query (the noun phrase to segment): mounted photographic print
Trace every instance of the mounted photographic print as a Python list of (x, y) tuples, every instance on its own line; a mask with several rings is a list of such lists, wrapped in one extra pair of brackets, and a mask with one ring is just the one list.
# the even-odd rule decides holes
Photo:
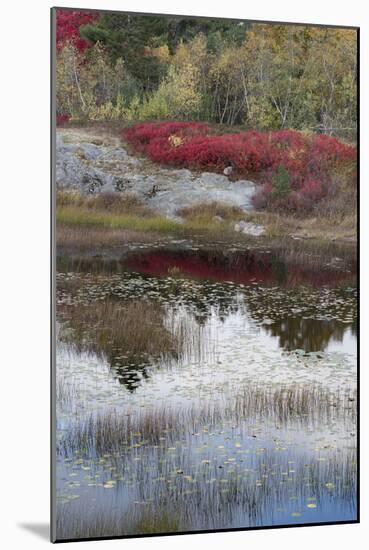
[(358, 522), (357, 456), (357, 350), (358, 28), (329, 26), (195, 17), (59, 8), (52, 8), (52, 230), (52, 540), (57, 542), (93, 539)]

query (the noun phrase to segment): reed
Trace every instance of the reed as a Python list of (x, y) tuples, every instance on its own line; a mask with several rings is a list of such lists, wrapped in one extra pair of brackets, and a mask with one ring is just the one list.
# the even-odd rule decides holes
[[(327, 507), (327, 501), (337, 509), (337, 519), (354, 519), (356, 512), (356, 453), (354, 448), (342, 452), (335, 450), (331, 451), (328, 463), (320, 462), (306, 452), (280, 454), (270, 451), (250, 456), (251, 462), (239, 462), (227, 471), (219, 468), (218, 463), (194, 465), (192, 456), (187, 452), (177, 456), (175, 460), (163, 460), (163, 453), (154, 450), (143, 460), (133, 462), (128, 481), (127, 474), (122, 482), (118, 480), (115, 492), (127, 491), (133, 503), (123, 510), (117, 510), (115, 497), (106, 499), (103, 494), (92, 507), (89, 501), (80, 501), (77, 506), (58, 504), (57, 525), (58, 539), (175, 532), (224, 528), (266, 526), (284, 523), (298, 524), (320, 520), (320, 511)], [(309, 503), (314, 503), (314, 511), (308, 508)]]
[(234, 422), (236, 426), (243, 422), (257, 423), (272, 420), (281, 427), (292, 426), (310, 426), (313, 430), (327, 423), (341, 421), (353, 426), (356, 420), (356, 392), (352, 390), (331, 392), (319, 384), (299, 384), (266, 386), (255, 384), (250, 384), (242, 388), (237, 395), (226, 394), (217, 400), (194, 404), (179, 410), (165, 405), (141, 411), (127, 409), (123, 414), (115, 410), (99, 415), (92, 415), (73, 426), (60, 442), (59, 451), (63, 455), (83, 449), (99, 455), (114, 452), (120, 452), (135, 441), (135, 434), (139, 433), (141, 438), (151, 444), (158, 445), (164, 435), (172, 440), (195, 433), (205, 425), (211, 430), (228, 421)]

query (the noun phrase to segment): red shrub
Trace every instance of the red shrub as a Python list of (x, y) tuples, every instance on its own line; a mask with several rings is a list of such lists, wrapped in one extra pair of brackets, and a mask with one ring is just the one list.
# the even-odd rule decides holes
[(326, 163), (328, 165), (335, 165), (350, 162), (356, 162), (357, 151), (355, 147), (350, 146), (341, 142), (334, 137), (322, 134), (318, 134), (313, 136), (309, 150), (310, 154), (310, 159)]
[(274, 146), (279, 148), (286, 149), (300, 150), (304, 149), (306, 142), (306, 137), (301, 133), (297, 131), (288, 129), (281, 130), (270, 132), (270, 139)]
[(57, 126), (60, 126), (68, 123), (71, 117), (67, 114), (57, 114), (56, 117), (56, 122)]
[(76, 46), (79, 51), (83, 51), (89, 47), (89, 43), (85, 40), (81, 38), (79, 30), (81, 26), (96, 20), (99, 16), (98, 14), (84, 11), (74, 10), (57, 9), (56, 16), (56, 39), (57, 49), (60, 50), (66, 41), (71, 41)]
[(263, 184), (260, 188), (253, 196), (252, 201), (254, 208), (258, 210), (262, 210), (267, 209), (270, 205), (272, 201), (272, 184)]
[[(146, 154), (155, 162), (163, 164), (202, 170), (211, 170), (220, 172), (231, 162), (235, 176), (241, 178), (252, 178), (264, 183), (253, 199), (256, 209), (275, 208), (294, 211), (301, 209), (308, 210), (318, 201), (327, 195), (331, 186), (332, 172), (345, 165), (353, 168), (356, 160), (356, 148), (345, 144), (332, 137), (324, 135), (307, 136), (300, 132), (288, 129), (271, 132), (248, 131), (235, 134), (215, 135), (206, 123), (194, 122), (160, 122), (135, 125), (124, 132), (124, 137), (136, 151)], [(273, 190), (276, 171), (281, 164), (286, 170), (290, 180), (290, 193), (286, 196), (277, 198)]]
[(323, 183), (312, 179), (306, 179), (301, 190), (301, 193), (305, 196), (313, 201), (319, 200), (325, 193)]
[(208, 124), (199, 122), (163, 122), (159, 123), (145, 123), (135, 125), (125, 130), (123, 134), (126, 140), (138, 151), (147, 152), (147, 146), (156, 142), (159, 147), (161, 146), (165, 149), (173, 147), (169, 139), (172, 136), (177, 136), (185, 139), (191, 137), (201, 134), (207, 134), (211, 131)]

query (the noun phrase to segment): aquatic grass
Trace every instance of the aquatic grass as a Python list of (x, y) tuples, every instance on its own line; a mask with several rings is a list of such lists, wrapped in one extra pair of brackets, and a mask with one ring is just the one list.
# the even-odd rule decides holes
[[(321, 454), (313, 455), (301, 449), (288, 448), (283, 451), (268, 449), (261, 452), (256, 448), (247, 455), (238, 455), (234, 461), (227, 460), (227, 454), (218, 454), (218, 460), (210, 461), (202, 460), (203, 454), (193, 449), (190, 453), (186, 447), (175, 453), (161, 447), (150, 447), (143, 444), (118, 455), (107, 454), (103, 459), (88, 463), (93, 465), (92, 471), (100, 482), (93, 483), (97, 503), (93, 507), (87, 499), (77, 500), (78, 506), (71, 505), (76, 495), (62, 495), (58, 504), (57, 530), (59, 538), (77, 538), (85, 536), (97, 536), (143, 534), (156, 523), (155, 532), (207, 529), (310, 522), (332, 507), (336, 509), (337, 519), (350, 519), (355, 517), (356, 479), (356, 448), (329, 449), (329, 460), (321, 461)], [(85, 462), (76, 456), (74, 462), (69, 463), (74, 473), (83, 469)], [(119, 497), (129, 497), (130, 505), (118, 511), (115, 500)]]
[[(238, 426), (243, 422), (254, 424), (271, 420), (280, 428), (294, 425), (316, 429), (320, 426), (340, 421), (348, 423), (352, 428), (356, 421), (356, 390), (342, 390), (330, 391), (320, 384), (262, 385), (256, 383), (247, 385), (235, 395), (224, 395), (220, 398), (192, 405), (179, 409), (164, 405), (141, 410), (126, 409), (124, 414), (113, 409), (103, 414), (91, 415), (70, 428), (60, 441), (59, 452), (68, 455), (72, 452), (84, 449), (101, 456), (107, 453), (122, 452), (126, 446), (135, 442), (137, 433), (143, 441), (158, 445), (164, 435), (167, 443), (202, 430), (204, 424), (210, 431), (229, 420)], [(251, 428), (249, 435), (254, 435)]]
[(143, 504), (138, 503), (124, 513), (120, 512), (113, 508), (107, 510), (103, 509), (97, 514), (92, 511), (90, 507), (82, 511), (78, 510), (73, 512), (66, 506), (62, 505), (58, 507), (56, 532), (59, 540), (68, 539), (93, 538), (97, 538), (121, 535), (154, 534), (178, 532), (184, 529), (179, 522), (179, 516), (180, 514), (164, 507), (157, 502), (154, 506), (149, 503)]
[(58, 405), (65, 406), (63, 405), (70, 406), (78, 397), (78, 388), (76, 384), (72, 381), (68, 381), (61, 377), (57, 377), (56, 384), (56, 400)]
[(134, 526), (133, 529), (135, 533), (146, 534), (156, 533), (155, 534), (176, 532), (180, 531), (179, 514), (171, 510), (164, 510), (158, 511), (156, 506), (146, 506), (144, 512)]

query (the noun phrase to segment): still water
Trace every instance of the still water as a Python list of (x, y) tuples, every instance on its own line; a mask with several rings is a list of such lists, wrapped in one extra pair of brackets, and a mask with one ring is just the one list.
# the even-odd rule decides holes
[(353, 270), (281, 262), (269, 253), (230, 251), (147, 249), (132, 252), (119, 261), (59, 258), (57, 279), (58, 311), (57, 378), (58, 461), (57, 465), (58, 538), (119, 535), (340, 521), (356, 519), (356, 291)]

